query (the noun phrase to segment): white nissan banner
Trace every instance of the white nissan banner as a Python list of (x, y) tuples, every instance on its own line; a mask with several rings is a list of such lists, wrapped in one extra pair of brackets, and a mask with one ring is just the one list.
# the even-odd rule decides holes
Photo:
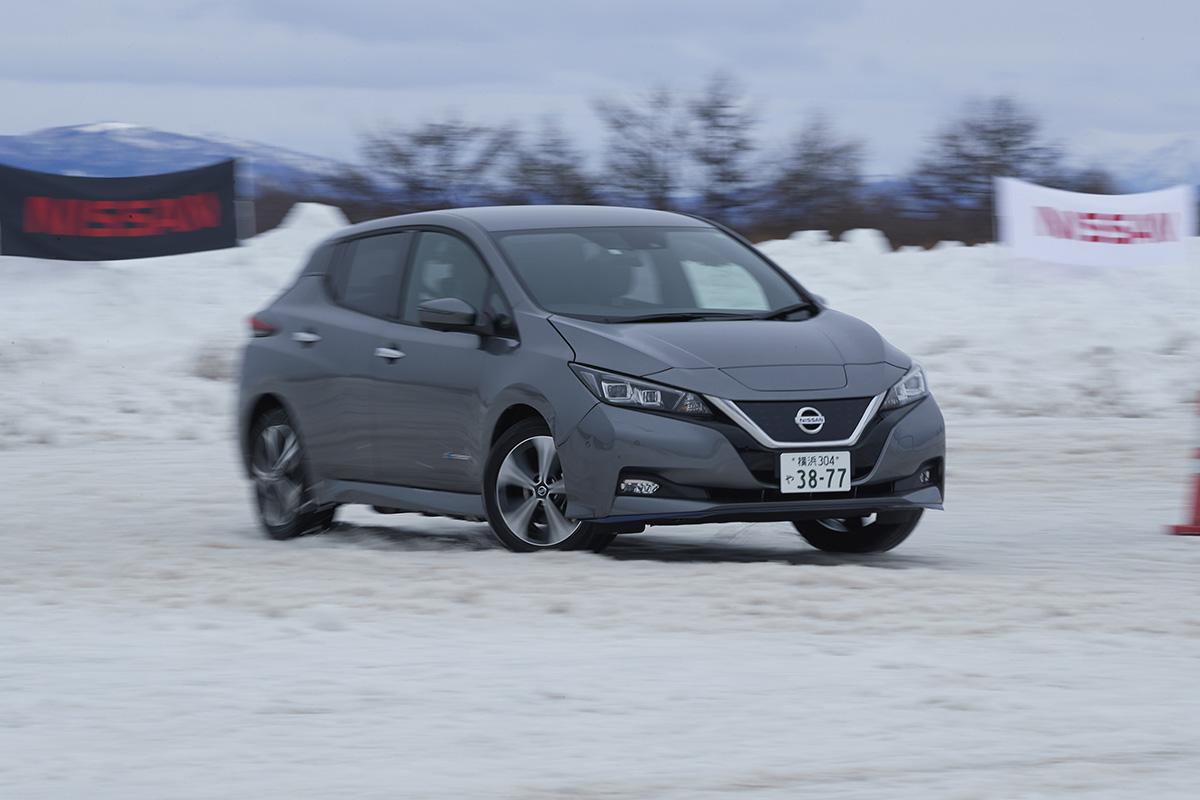
[(997, 178), (995, 182), (999, 241), (1008, 246), (1020, 257), (1070, 264), (1098, 266), (1155, 266), (1185, 262), (1186, 237), (1196, 235), (1196, 196), (1192, 186), (1181, 186), (1153, 192), (1125, 195), (1094, 195), (1057, 190), (1010, 178)]

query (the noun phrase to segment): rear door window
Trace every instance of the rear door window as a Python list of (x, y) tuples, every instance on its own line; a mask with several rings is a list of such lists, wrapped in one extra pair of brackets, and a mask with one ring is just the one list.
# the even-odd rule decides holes
[(337, 301), (345, 307), (377, 317), (392, 318), (396, 317), (401, 277), (411, 236), (409, 232), (394, 232), (352, 240), (345, 244), (338, 256), (336, 269), (331, 277), (330, 289)]

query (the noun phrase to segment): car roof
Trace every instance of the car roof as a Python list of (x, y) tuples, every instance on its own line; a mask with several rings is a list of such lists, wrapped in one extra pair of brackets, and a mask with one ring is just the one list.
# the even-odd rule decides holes
[(393, 227), (398, 225), (443, 224), (466, 220), (472, 222), (490, 232), (539, 229), (591, 227), (667, 226), (672, 227), (711, 227), (710, 223), (687, 215), (663, 211), (625, 207), (569, 205), (527, 205), (523, 206), (496, 206), (463, 208), (424, 212), (384, 218), (358, 224), (338, 233), (339, 237)]

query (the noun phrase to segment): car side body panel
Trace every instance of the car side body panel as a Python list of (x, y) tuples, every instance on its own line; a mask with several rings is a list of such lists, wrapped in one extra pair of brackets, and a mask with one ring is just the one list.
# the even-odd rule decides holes
[[(280, 397), (304, 436), (311, 468), (322, 479), (370, 480), (372, 472), (372, 422), (369, 410), (370, 359), (368, 349), (371, 319), (327, 303), (319, 277), (303, 276), (261, 316), (278, 328), (274, 336), (252, 339), (245, 351), (241, 392), (243, 443), (250, 424), (249, 413), (262, 396)], [(320, 341), (305, 343), (294, 339), (296, 333), (315, 334)]]

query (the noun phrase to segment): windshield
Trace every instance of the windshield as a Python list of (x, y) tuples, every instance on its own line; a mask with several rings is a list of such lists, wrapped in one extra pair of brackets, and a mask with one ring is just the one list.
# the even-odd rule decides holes
[(551, 312), (606, 321), (627, 321), (642, 318), (682, 319), (761, 316), (805, 301), (796, 288), (751, 249), (721, 231), (710, 228), (629, 227), (625, 228), (582, 228), (507, 232), (496, 236), (511, 265), (539, 305)]

